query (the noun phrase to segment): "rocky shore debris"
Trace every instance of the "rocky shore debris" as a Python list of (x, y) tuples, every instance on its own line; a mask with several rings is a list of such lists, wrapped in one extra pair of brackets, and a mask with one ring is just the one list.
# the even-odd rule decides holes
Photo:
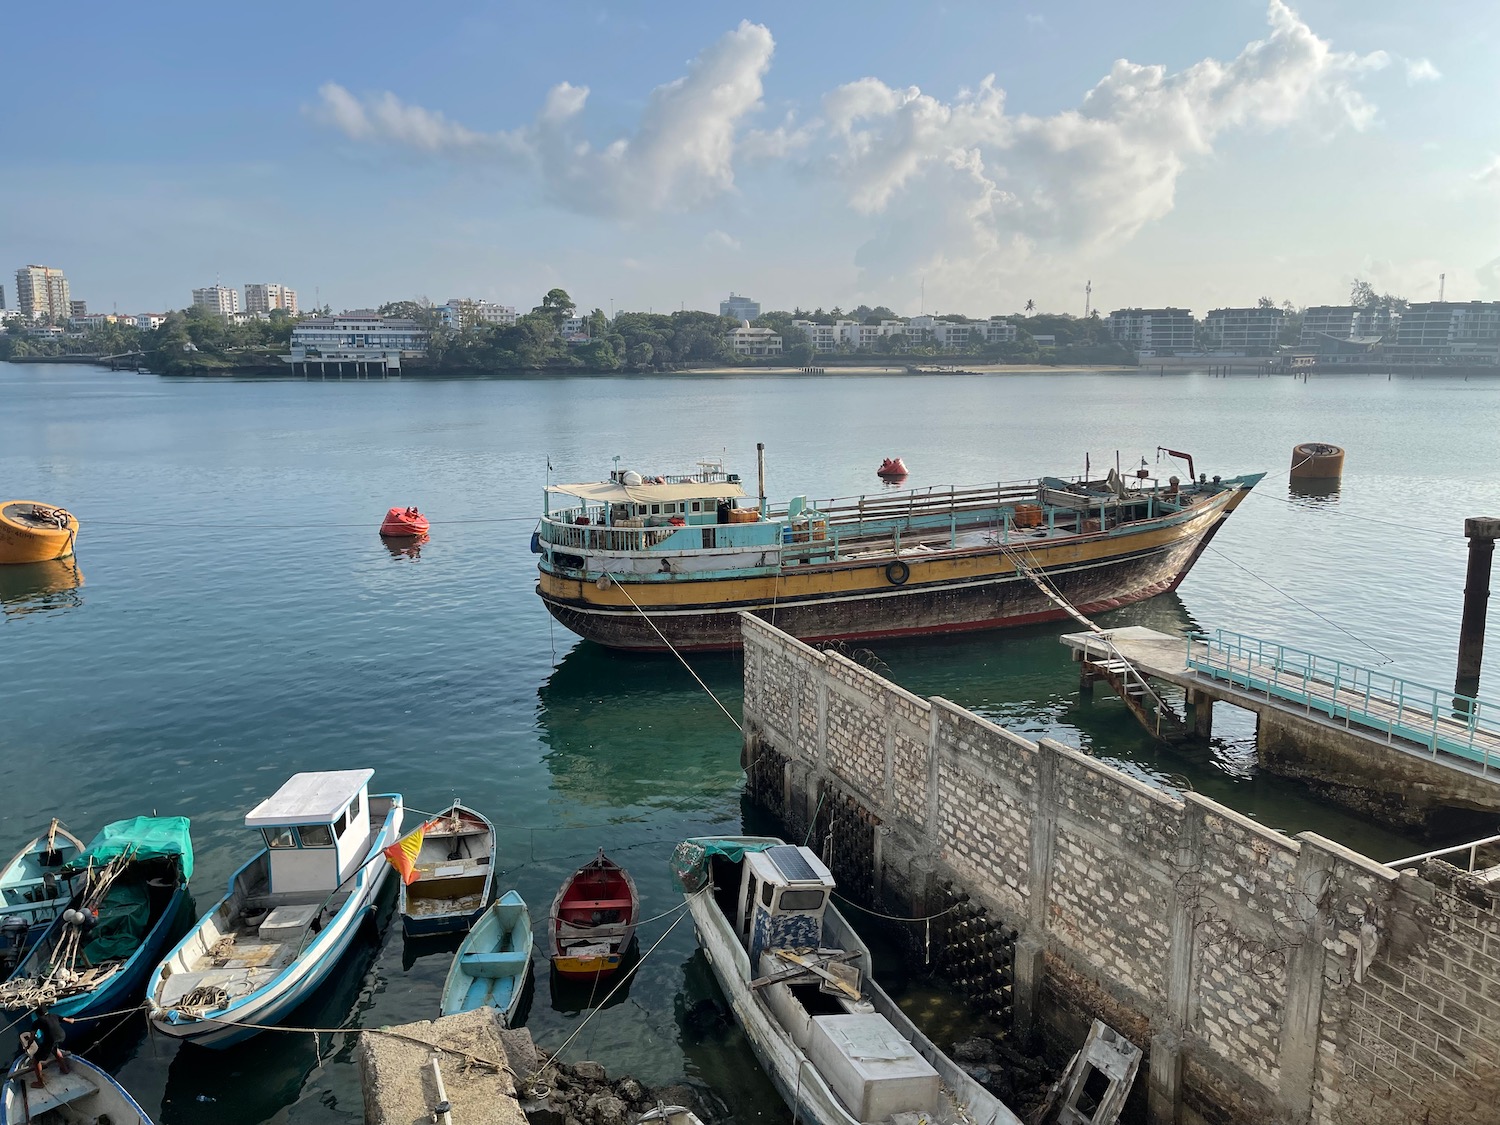
[(691, 1086), (676, 1084), (652, 1088), (629, 1076), (611, 1079), (604, 1066), (594, 1061), (562, 1062), (538, 1049), (539, 1070), (519, 1083), (523, 1109), (530, 1125), (633, 1125), (646, 1113), (662, 1105), (683, 1107), (691, 1110), (709, 1125), (713, 1122), (701, 1092)]
[(953, 1044), (950, 1057), (968, 1074), (1002, 1101), (1024, 1121), (1045, 1100), (1057, 1077), (1057, 1069), (1040, 1057), (1025, 1053), (1006, 1041), (979, 1037), (973, 1037)]

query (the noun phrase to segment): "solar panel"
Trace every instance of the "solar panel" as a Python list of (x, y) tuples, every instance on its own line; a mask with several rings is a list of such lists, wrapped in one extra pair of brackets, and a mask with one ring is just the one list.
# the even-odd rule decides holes
[(781, 875), (789, 881), (819, 881), (819, 877), (811, 867), (802, 853), (802, 849), (796, 846), (783, 844), (768, 848), (765, 853)]

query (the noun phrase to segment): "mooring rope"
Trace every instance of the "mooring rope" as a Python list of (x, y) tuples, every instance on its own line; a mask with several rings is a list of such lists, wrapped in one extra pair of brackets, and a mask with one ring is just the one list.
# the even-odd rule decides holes
[(666, 646), (680, 662), (698, 684), (713, 700), (738, 732), (743, 726), (694, 670), (681, 653), (660, 630), (650, 616), (635, 601), (625, 586), (610, 571), (602, 571), (621, 591), (633, 607), (643, 617)]

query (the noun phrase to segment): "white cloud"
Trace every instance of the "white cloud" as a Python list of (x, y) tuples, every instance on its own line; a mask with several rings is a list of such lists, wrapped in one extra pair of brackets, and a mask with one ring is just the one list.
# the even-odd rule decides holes
[[(539, 177), (549, 199), (585, 212), (622, 215), (696, 206), (733, 188), (737, 133), (744, 119), (761, 105), (762, 78), (769, 66), (775, 43), (766, 27), (745, 21), (698, 55), (684, 76), (653, 90), (634, 133), (597, 148), (576, 136), (571, 129), (585, 109), (589, 88), (564, 82), (551, 89), (534, 123), (515, 130), (483, 133), (449, 120), (440, 113), (404, 103), (391, 92), (359, 99), (335, 82), (323, 85), (313, 116), (359, 142), (384, 142), (433, 154), (489, 156), (525, 166)], [(791, 138), (783, 138), (782, 151), (788, 151)]]
[[(1390, 65), (1391, 56), (1379, 51), (1364, 55), (1335, 51), (1280, 0), (1269, 0), (1269, 36), (1249, 44), (1228, 63), (1208, 58), (1172, 74), (1164, 66), (1118, 61), (1076, 107), (1047, 116), (1011, 115), (993, 76), (948, 103), (914, 88), (895, 89), (872, 77), (841, 86), (823, 99), (831, 150), (826, 164), (843, 184), (850, 207), (862, 213), (887, 216), (859, 259), (869, 282), (917, 273), (948, 274), (955, 287), (971, 292), (980, 277), (989, 285), (1036, 254), (1066, 254), (1123, 241), (1173, 209), (1177, 180), (1192, 161), (1212, 154), (1215, 140), (1231, 129), (1264, 131), (1302, 124), (1319, 130), (1371, 128), (1377, 112), (1357, 88), (1361, 78)], [(919, 224), (935, 241), (918, 242), (882, 228)]]
[(704, 236), (703, 244), (707, 249), (738, 251), (742, 249), (742, 242), (723, 230), (715, 229)]
[(1425, 58), (1405, 59), (1403, 61), (1408, 85), (1416, 85), (1423, 82), (1438, 81), (1442, 77), (1441, 73), (1431, 61)]

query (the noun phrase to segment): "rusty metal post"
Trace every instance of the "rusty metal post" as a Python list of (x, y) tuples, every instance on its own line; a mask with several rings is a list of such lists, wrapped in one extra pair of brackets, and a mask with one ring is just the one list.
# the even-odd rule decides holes
[(1455, 693), (1463, 696), (1476, 697), (1479, 688), (1495, 540), (1500, 537), (1500, 517), (1477, 517), (1464, 520), (1464, 535), (1469, 539), (1467, 572), (1460, 632)]

